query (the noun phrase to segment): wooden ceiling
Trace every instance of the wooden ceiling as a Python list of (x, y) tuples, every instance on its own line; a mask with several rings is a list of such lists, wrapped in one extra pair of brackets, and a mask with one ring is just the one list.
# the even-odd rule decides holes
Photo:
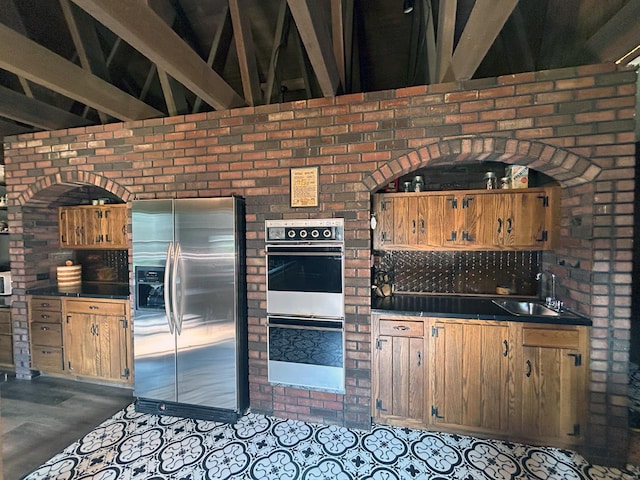
[[(640, 0), (125, 0), (0, 0), (0, 136), (34, 131), (142, 119), (359, 92), (367, 92), (410, 86), (604, 62), (635, 63), (640, 59)], [(414, 7), (410, 13), (403, 13), (404, 7)]]

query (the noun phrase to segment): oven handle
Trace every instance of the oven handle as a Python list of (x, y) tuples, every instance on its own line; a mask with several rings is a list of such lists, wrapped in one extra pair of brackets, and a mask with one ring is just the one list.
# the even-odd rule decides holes
[(266, 254), (289, 255), (298, 255), (302, 254), (308, 256), (328, 256), (338, 254), (342, 254), (344, 250), (343, 246), (282, 246), (266, 245)]
[(267, 321), (267, 326), (270, 327), (289, 328), (298, 329), (323, 330), (328, 331), (344, 330), (344, 320), (322, 320), (315, 318), (284, 318), (280, 321), (276, 318), (270, 317)]
[(274, 327), (286, 329), (304, 330), (323, 331), (339, 331), (337, 330), (343, 331), (343, 326), (329, 327), (319, 327), (303, 325), (287, 325), (267, 323), (267, 327)]

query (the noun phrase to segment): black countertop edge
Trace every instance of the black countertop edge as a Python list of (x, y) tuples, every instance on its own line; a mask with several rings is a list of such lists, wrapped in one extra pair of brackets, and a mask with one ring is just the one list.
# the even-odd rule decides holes
[(378, 309), (372, 308), (371, 314), (388, 315), (426, 317), (465, 319), (474, 320), (509, 321), (514, 322), (565, 325), (577, 325), (592, 326), (592, 322), (590, 319), (574, 314), (572, 316), (562, 317), (532, 316), (505, 315), (469, 314), (434, 312), (390, 310), (386, 309)]
[(434, 295), (420, 295), (402, 294), (383, 298), (374, 298), (371, 306), (373, 314), (427, 317), (456, 318), (464, 319), (521, 322), (562, 325), (577, 325), (592, 326), (592, 321), (588, 318), (576, 313), (567, 311), (566, 315), (554, 316), (524, 315), (511, 314), (493, 302), (493, 297)]
[(103, 284), (82, 284), (81, 286), (62, 289), (59, 289), (57, 285), (52, 285), (27, 289), (25, 294), (32, 295), (56, 296), (73, 297), (102, 298), (113, 299), (129, 299), (129, 285)]

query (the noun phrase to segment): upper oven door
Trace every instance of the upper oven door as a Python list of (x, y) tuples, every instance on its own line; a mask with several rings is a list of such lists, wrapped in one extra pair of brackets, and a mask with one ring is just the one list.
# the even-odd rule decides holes
[(266, 249), (267, 267), (267, 311), (271, 314), (340, 318), (344, 318), (344, 250), (342, 245), (268, 245)]

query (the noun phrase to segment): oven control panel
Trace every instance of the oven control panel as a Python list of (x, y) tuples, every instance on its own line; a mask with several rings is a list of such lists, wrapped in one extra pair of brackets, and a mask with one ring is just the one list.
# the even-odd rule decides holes
[(330, 219), (306, 219), (284, 220), (267, 220), (265, 223), (265, 240), (267, 243), (284, 242), (302, 242), (306, 243), (311, 242), (344, 241), (344, 219), (340, 218), (334, 218)]

